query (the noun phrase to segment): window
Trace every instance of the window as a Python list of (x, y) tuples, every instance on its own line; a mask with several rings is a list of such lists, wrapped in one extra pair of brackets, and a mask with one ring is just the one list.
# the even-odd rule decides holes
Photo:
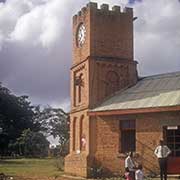
[(74, 117), (73, 122), (73, 129), (72, 134), (73, 132), (72, 141), (72, 147), (73, 151), (75, 151), (76, 141), (76, 117)]
[(120, 121), (120, 146), (119, 148), (120, 152), (124, 153), (132, 151), (135, 151), (136, 147), (135, 145), (136, 143), (136, 137), (135, 139), (136, 135), (135, 124), (135, 120), (122, 120), (124, 121)]
[(173, 129), (168, 129), (168, 127), (164, 128), (164, 132), (166, 143), (167, 141), (167, 146), (171, 149), (172, 153), (169, 155), (175, 157), (180, 157), (180, 127), (177, 126), (177, 129), (176, 127)]
[(79, 105), (82, 101), (82, 95), (84, 83), (83, 82), (83, 74), (81, 73), (78, 77), (77, 74), (74, 78), (74, 106), (75, 106)]
[(79, 79), (80, 83), (79, 81), (78, 92), (78, 103), (81, 103), (82, 97), (82, 74), (80, 74)]
[(80, 135), (79, 133), (80, 137), (79, 135), (80, 140), (79, 138), (80, 144), (80, 150), (84, 149), (82, 147), (82, 137), (83, 127), (83, 123), (84, 115), (82, 115), (80, 119)]

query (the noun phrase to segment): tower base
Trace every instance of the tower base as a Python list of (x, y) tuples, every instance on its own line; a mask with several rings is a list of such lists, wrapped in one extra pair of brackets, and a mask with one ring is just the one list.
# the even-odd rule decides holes
[(65, 173), (76, 176), (87, 177), (91, 177), (91, 168), (90, 164), (93, 160), (93, 158), (91, 159), (86, 153), (82, 153), (78, 154), (74, 153), (72, 154), (70, 154), (65, 157)]

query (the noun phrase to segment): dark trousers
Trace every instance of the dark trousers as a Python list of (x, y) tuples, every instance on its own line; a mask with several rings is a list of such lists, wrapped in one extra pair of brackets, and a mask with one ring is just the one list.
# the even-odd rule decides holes
[(135, 180), (135, 171), (130, 171), (130, 177), (133, 179), (131, 180)]
[(167, 158), (160, 158), (158, 159), (159, 163), (160, 171), (160, 176), (161, 180), (163, 180), (163, 176), (164, 176), (164, 180), (167, 180)]

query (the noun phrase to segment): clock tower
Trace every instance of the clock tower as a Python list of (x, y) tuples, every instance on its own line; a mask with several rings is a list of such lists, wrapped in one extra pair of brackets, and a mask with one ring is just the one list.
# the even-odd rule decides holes
[(90, 170), (93, 165), (96, 152), (96, 145), (94, 140), (96, 131), (95, 125), (92, 119), (88, 115), (89, 110), (99, 105), (104, 100), (118, 91), (129, 87), (135, 84), (137, 81), (136, 61), (133, 60), (133, 12), (131, 8), (125, 8), (122, 12), (119, 6), (115, 6), (110, 10), (108, 4), (102, 4), (99, 10), (96, 5), (98, 4), (90, 2), (78, 12), (78, 14), (73, 17), (73, 61), (71, 69), (71, 102), (70, 125), (70, 150), (69, 154), (65, 159), (65, 172), (85, 177), (90, 176)]

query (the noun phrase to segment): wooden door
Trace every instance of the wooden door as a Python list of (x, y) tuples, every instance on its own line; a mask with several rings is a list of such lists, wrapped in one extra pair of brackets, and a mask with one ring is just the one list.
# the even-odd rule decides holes
[(168, 173), (171, 174), (179, 174), (180, 172), (180, 126), (168, 126), (164, 128), (164, 138), (167, 144), (167, 145), (171, 150), (172, 151), (168, 159)]

